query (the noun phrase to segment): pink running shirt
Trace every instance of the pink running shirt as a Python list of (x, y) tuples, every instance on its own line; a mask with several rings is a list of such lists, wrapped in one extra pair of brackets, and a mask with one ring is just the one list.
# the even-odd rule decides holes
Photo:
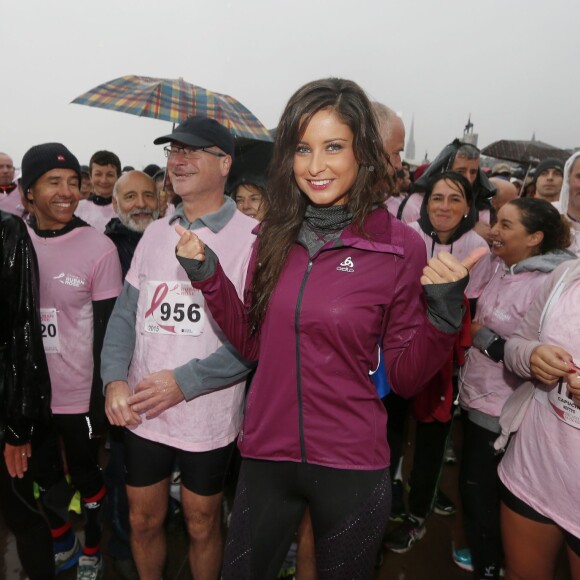
[(104, 233), (106, 225), (112, 218), (117, 217), (112, 204), (104, 205), (98, 205), (88, 200), (80, 200), (76, 210), (75, 215), (96, 229), (99, 233)]
[(91, 227), (82, 226), (58, 237), (48, 238), (39, 237), (31, 227), (29, 231), (39, 262), (41, 320), (43, 327), (43, 338), (52, 386), (52, 411), (56, 414), (88, 413), (93, 375), (93, 313), (92, 302), (118, 297), (122, 288), (121, 270), (116, 247), (108, 238)]
[[(187, 275), (175, 257), (175, 247), (179, 237), (166, 217), (152, 223), (145, 232), (137, 248), (126, 281), (140, 291), (136, 319), (136, 345), (128, 376), (129, 387), (133, 390), (141, 379), (154, 372), (179, 367), (194, 358), (204, 359), (217, 350), (225, 342), (225, 337), (205, 307), (202, 293), (192, 288)], [(149, 420), (142, 416), (142, 423), (134, 429), (135, 434), (147, 439), (188, 451), (206, 451), (225, 446), (234, 440), (241, 425), (244, 383), (239, 383), (233, 387), (216, 391), (188, 402), (184, 401), (162, 413), (159, 417)], [(237, 289), (238, 295), (242, 296), (251, 250), (256, 235), (251, 233), (257, 222), (236, 210), (229, 222), (216, 234), (206, 227), (194, 230), (196, 234), (216, 253), (225, 272)]]

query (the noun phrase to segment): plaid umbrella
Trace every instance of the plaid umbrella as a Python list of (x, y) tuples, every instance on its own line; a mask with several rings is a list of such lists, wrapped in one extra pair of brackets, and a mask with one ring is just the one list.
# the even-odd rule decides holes
[(182, 79), (164, 79), (131, 75), (127, 75), (99, 85), (74, 99), (72, 103), (119, 111), (139, 116), (149, 117), (178, 123), (193, 115), (206, 116), (214, 119), (230, 129), (234, 136), (265, 141), (272, 141), (269, 132), (255, 116), (244, 106), (231, 96), (217, 93), (187, 82)]
[(528, 141), (508, 140), (499, 140), (483, 148), (481, 153), (488, 156), (518, 163), (527, 164), (537, 163), (546, 158), (552, 157), (565, 161), (570, 157), (571, 153), (548, 144), (541, 141), (532, 140)]

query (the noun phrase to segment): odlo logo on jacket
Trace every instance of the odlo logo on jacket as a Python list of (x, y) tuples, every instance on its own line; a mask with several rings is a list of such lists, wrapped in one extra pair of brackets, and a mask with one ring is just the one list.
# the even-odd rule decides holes
[(347, 257), (340, 265), (337, 269), (339, 271), (350, 272), (354, 272), (354, 264), (351, 258), (352, 257)]

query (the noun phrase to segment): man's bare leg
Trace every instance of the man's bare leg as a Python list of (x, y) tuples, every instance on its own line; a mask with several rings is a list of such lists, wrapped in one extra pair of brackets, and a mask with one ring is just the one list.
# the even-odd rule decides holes
[(195, 580), (215, 580), (219, 577), (223, 555), (223, 545), (221, 533), (221, 506), (223, 493), (207, 496), (199, 495), (187, 490), (182, 484), (181, 489), (181, 498), (183, 511), (190, 539), (189, 550), (189, 559), (191, 572)]
[(130, 512), (131, 538), (131, 546), (133, 555), (141, 580), (160, 580), (165, 562), (166, 556), (166, 543), (164, 523), (167, 510), (169, 490), (169, 478), (151, 486), (139, 487), (127, 486), (127, 490)]

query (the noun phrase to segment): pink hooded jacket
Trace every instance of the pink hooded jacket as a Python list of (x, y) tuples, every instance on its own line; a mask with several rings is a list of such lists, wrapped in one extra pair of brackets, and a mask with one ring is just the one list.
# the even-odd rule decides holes
[[(535, 381), (536, 388), (519, 429), (509, 445), (505, 455), (498, 468), (500, 479), (509, 490), (539, 513), (551, 519), (558, 525), (576, 537), (580, 537), (580, 506), (577, 495), (580, 460), (578, 449), (580, 442), (580, 429), (568, 425), (556, 415), (542, 399), (546, 399), (550, 391), (557, 391), (557, 385), (547, 386)], [(505, 366), (525, 379), (531, 377), (530, 358), (534, 349), (543, 342), (562, 345), (577, 361), (580, 357), (580, 342), (578, 338), (578, 304), (580, 288), (580, 260), (573, 260), (560, 265), (548, 278), (537, 294), (524, 319), (505, 346)], [(550, 328), (560, 338), (560, 342), (549, 336)], [(533, 383), (525, 383), (522, 388), (528, 390)]]
[[(506, 340), (512, 335), (526, 314), (533, 300), (550, 272), (563, 262), (574, 259), (574, 255), (565, 251), (557, 251), (531, 257), (508, 268), (502, 260), (491, 255), (484, 258), (473, 268), (466, 294), (471, 298), (478, 298), (475, 321)], [(505, 369), (503, 362), (496, 362), (481, 352), (475, 346), (468, 351), (466, 363), (460, 373), (460, 404), (465, 409), (477, 411), (493, 417), (499, 417), (505, 401), (521, 383), (521, 379)]]

